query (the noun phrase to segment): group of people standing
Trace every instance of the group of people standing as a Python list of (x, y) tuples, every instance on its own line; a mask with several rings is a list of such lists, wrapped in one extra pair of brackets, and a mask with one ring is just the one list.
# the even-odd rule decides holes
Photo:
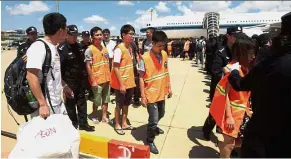
[(203, 134), (205, 139), (210, 140), (212, 131), (216, 124), (216, 132), (222, 134), (223, 140), (218, 142), (221, 158), (230, 158), (231, 154), (235, 154), (234, 147), (241, 147), (240, 157), (290, 157), (291, 155), (286, 146), (290, 141), (288, 135), (291, 131), (288, 127), (288, 115), (291, 111), (291, 82), (291, 58), (290, 54), (291, 48), (291, 32), (290, 28), (291, 24), (291, 12), (281, 17), (281, 33), (273, 38), (267, 33), (250, 37), (244, 34), (241, 27), (235, 27), (227, 28), (227, 32), (222, 41), (221, 46), (218, 42), (217, 50), (213, 51), (210, 72), (211, 77), (210, 94), (211, 101), (209, 115), (206, 120), (203, 127)]
[[(27, 74), (26, 78), (30, 89), (39, 104), (39, 108), (35, 112), (31, 114), (32, 117), (39, 116), (46, 118), (52, 113), (68, 115), (76, 129), (88, 131), (95, 131), (95, 127), (88, 124), (87, 105), (87, 99), (93, 102), (93, 110), (91, 119), (94, 123), (98, 123), (97, 116), (97, 110), (100, 105), (102, 108), (102, 122), (112, 124), (117, 134), (124, 135), (126, 130), (135, 130), (136, 128), (127, 122), (128, 108), (134, 98), (134, 104), (141, 104), (146, 106), (149, 115), (147, 135), (148, 144), (152, 153), (159, 153), (154, 143), (155, 136), (165, 132), (158, 127), (158, 123), (165, 113), (165, 99), (171, 97), (172, 95), (168, 65), (168, 56), (164, 49), (167, 45), (168, 37), (163, 31), (156, 31), (151, 28), (147, 29), (147, 38), (145, 41), (141, 52), (134, 41), (135, 33), (134, 27), (128, 24), (122, 26), (120, 30), (121, 41), (116, 41), (110, 40), (110, 30), (101, 28), (96, 26), (89, 31), (82, 31), (82, 41), (78, 43), (77, 39), (79, 33), (76, 25), (67, 25), (67, 20), (61, 13), (49, 13), (43, 17), (43, 24), (45, 37), (37, 39), (37, 31), (35, 27), (31, 27), (27, 28), (28, 40), (23, 44), (19, 46), (17, 58), (27, 58), (26, 63)], [(46, 82), (49, 91), (42, 91), (42, 69), (49, 50), (51, 53), (51, 65)], [(114, 121), (109, 120), (107, 115), (108, 105), (112, 93), (114, 94), (116, 103)]]
[[(167, 35), (162, 31), (155, 31), (152, 27), (146, 30), (147, 39), (143, 41), (140, 50), (139, 43), (134, 42), (135, 29), (129, 23), (120, 28), (121, 41), (110, 40), (110, 30), (94, 27), (89, 31), (82, 32), (82, 41), (77, 43), (78, 31), (77, 25), (68, 25), (65, 17), (59, 13), (49, 13), (43, 17), (43, 25), (45, 37), (38, 40), (36, 28), (32, 27), (27, 29), (29, 40), (18, 48), (18, 57), (27, 56), (26, 68), (27, 72), (26, 78), (32, 92), (39, 104), (38, 110), (32, 113), (32, 117), (36, 116), (47, 117), (52, 113), (68, 115), (74, 126), (80, 130), (94, 131), (96, 127), (88, 125), (87, 116), (87, 98), (93, 102), (92, 121), (97, 122), (97, 107), (102, 105), (102, 122), (109, 123), (107, 112), (110, 95), (114, 92), (116, 101), (114, 129), (119, 135), (124, 135), (126, 130), (134, 130), (135, 126), (127, 124), (128, 108), (133, 97), (135, 104), (141, 103), (146, 106), (149, 116), (147, 134), (147, 141), (152, 153), (158, 154), (159, 152), (154, 143), (155, 136), (164, 133), (158, 126), (158, 122), (165, 115), (165, 99), (172, 96), (169, 71), (168, 56), (185, 58), (187, 53), (191, 61), (196, 56), (196, 62), (201, 65), (211, 76), (210, 95), (211, 102), (209, 115), (204, 123), (203, 130), (204, 137), (209, 140), (213, 129), (217, 124), (217, 132), (222, 133), (224, 140), (219, 143), (220, 157), (229, 158), (235, 146), (240, 146), (242, 141), (241, 157), (290, 157), (289, 147), (285, 146), (291, 142), (288, 136), (291, 132), (288, 126), (291, 102), (291, 13), (282, 17), (282, 27), (281, 34), (273, 38), (266, 34), (251, 38), (244, 34), (241, 27), (232, 27), (227, 29), (227, 34), (217, 37), (211, 36), (206, 41), (203, 36), (198, 40), (188, 39), (183, 43), (178, 41), (168, 40)], [(51, 66), (46, 81), (48, 91), (42, 91), (42, 71), (47, 51), (51, 52)], [(206, 62), (204, 65), (204, 57), (206, 57)]]

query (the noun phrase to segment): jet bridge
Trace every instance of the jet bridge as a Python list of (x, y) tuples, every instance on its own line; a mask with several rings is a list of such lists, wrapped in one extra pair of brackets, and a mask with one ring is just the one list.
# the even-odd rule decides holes
[(212, 34), (218, 36), (219, 32), (219, 26), (220, 14), (216, 12), (209, 12), (204, 15), (203, 24), (203, 29), (206, 29), (207, 33), (207, 38)]

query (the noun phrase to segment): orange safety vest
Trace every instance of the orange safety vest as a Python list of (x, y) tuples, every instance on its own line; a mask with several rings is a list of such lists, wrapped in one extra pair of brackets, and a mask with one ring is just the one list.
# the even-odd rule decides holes
[[(134, 77), (133, 60), (130, 54), (132, 54), (130, 49), (130, 53), (128, 53), (128, 51), (124, 44), (125, 43), (121, 43), (115, 48), (120, 48), (122, 53), (121, 58), (119, 69), (120, 77), (121, 75), (121, 80), (124, 85), (126, 88), (127, 89), (132, 88), (136, 86)], [(120, 90), (120, 85), (115, 74), (114, 69), (112, 69), (111, 73), (111, 77), (110, 86), (115, 89), (118, 90)]]
[(159, 62), (155, 55), (151, 52), (146, 52), (142, 57), (144, 62), (145, 68), (145, 74), (143, 78), (144, 80), (145, 85), (144, 86), (146, 99), (147, 99), (149, 103), (154, 103), (160, 101), (165, 100), (165, 96), (168, 94), (169, 88), (169, 82), (168, 61), (168, 57), (166, 52), (162, 51), (161, 53), (162, 57), (162, 61), (160, 64)]
[[(231, 110), (232, 117), (233, 117), (235, 122), (235, 126), (234, 130), (231, 131), (226, 128), (226, 118), (225, 114), (226, 106), (226, 85), (228, 82), (228, 77), (230, 74), (230, 70), (229, 68), (231, 67), (232, 63), (230, 63), (223, 69), (226, 75), (220, 80), (216, 87), (214, 96), (210, 108), (210, 113), (216, 122), (217, 125), (222, 129), (222, 133), (228, 135), (232, 137), (237, 138), (239, 131), (243, 121), (243, 118), (245, 114), (249, 109), (249, 102), (250, 92), (244, 91), (240, 91), (238, 92), (233, 89), (231, 85), (228, 94)], [(239, 72), (241, 76), (245, 76), (244, 75), (240, 68)]]
[[(101, 84), (110, 81), (110, 77), (109, 62), (109, 55), (107, 50), (103, 45), (102, 47), (102, 51), (101, 51), (93, 45), (88, 46), (88, 47), (92, 52), (92, 72), (94, 81), (98, 83), (96, 84)], [(92, 84), (92, 82), (89, 77), (89, 83)]]

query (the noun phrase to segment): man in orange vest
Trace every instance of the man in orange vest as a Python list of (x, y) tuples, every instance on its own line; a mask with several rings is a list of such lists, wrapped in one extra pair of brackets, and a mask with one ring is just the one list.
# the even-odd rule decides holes
[[(115, 130), (119, 135), (123, 135), (126, 133), (122, 130), (134, 130), (135, 128), (127, 124), (128, 108), (130, 104), (134, 90), (134, 87), (136, 87), (134, 74), (133, 61), (133, 54), (132, 49), (129, 45), (134, 41), (135, 29), (131, 25), (127, 24), (127, 25), (122, 26), (121, 30), (120, 30), (122, 38), (122, 42), (115, 48), (113, 56), (113, 68), (111, 72), (111, 78), (110, 85), (115, 91), (116, 100), (115, 117)], [(120, 111), (122, 108), (122, 127), (119, 122)]]
[(107, 123), (109, 122), (109, 118), (108, 120), (107, 115), (108, 104), (110, 100), (110, 92), (109, 83), (110, 79), (109, 58), (109, 54), (105, 46), (102, 46), (101, 44), (103, 36), (102, 29), (98, 27), (93, 27), (90, 32), (92, 39), (93, 44), (89, 46), (88, 47), (85, 52), (85, 56), (86, 66), (89, 77), (89, 82), (92, 88), (93, 96), (93, 105), (92, 120), (94, 123), (98, 123), (97, 116), (97, 109), (99, 105), (102, 105), (102, 122)]
[(147, 109), (149, 114), (149, 121), (147, 130), (147, 141), (150, 147), (150, 151), (155, 154), (159, 153), (154, 143), (155, 135), (165, 133), (157, 126), (160, 119), (164, 116), (165, 112), (165, 96), (171, 97), (172, 95), (169, 73), (168, 72), (168, 58), (167, 53), (163, 50), (167, 44), (167, 35), (162, 31), (155, 31), (152, 38), (153, 42), (152, 49), (144, 54), (140, 62), (139, 73), (140, 71), (140, 85), (142, 100), (142, 104), (147, 105)]

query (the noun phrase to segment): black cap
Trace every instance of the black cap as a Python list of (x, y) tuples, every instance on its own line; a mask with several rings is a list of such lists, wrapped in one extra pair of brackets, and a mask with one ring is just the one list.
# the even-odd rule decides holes
[(281, 33), (287, 33), (287, 34), (291, 32), (291, 26), (290, 28), (291, 24), (291, 12), (288, 13), (281, 17)]
[(271, 35), (268, 33), (263, 33), (265, 34), (261, 34), (259, 37), (259, 41), (261, 45), (262, 45), (266, 43), (271, 40)]
[(78, 34), (78, 29), (76, 25), (68, 25), (67, 28), (67, 32), (69, 35)]
[(227, 34), (231, 35), (237, 33), (242, 33), (242, 27), (241, 26), (237, 26), (235, 27), (231, 27), (227, 28)]
[(90, 35), (89, 31), (83, 31), (82, 34), (82, 36), (90, 36)]
[(259, 39), (259, 36), (257, 34), (254, 34), (254, 36), (253, 34), (251, 38), (253, 39), (257, 39), (255, 40)]
[(37, 29), (34, 27), (32, 26), (28, 28), (27, 27), (26, 32), (28, 34), (33, 33), (37, 33)]

